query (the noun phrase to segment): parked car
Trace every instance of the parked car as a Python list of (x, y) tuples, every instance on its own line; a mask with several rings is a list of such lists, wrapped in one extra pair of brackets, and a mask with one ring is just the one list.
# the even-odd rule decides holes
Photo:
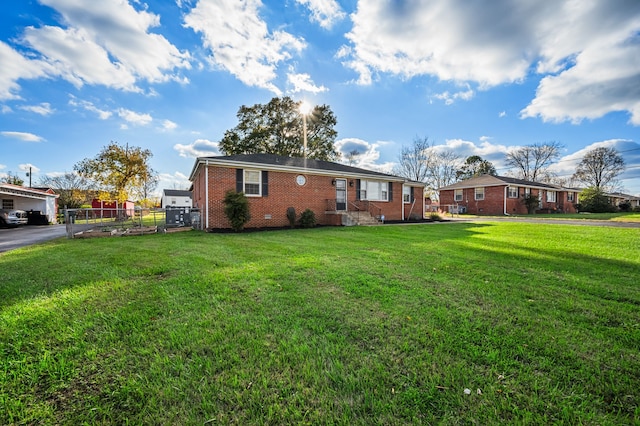
[(0, 209), (0, 226), (11, 226), (26, 225), (28, 222), (28, 216), (26, 211), (14, 209), (9, 210), (5, 209)]

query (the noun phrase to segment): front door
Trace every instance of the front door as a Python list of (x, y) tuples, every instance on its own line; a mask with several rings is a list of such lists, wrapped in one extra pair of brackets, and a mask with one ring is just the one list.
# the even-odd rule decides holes
[(347, 211), (347, 183), (346, 179), (336, 179), (336, 211)]

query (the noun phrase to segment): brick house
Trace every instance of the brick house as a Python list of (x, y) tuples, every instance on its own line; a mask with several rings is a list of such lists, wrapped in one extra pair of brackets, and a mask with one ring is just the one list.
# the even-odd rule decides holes
[(579, 190), (563, 188), (555, 185), (533, 182), (502, 176), (481, 175), (439, 189), (441, 211), (446, 213), (454, 209), (472, 214), (488, 215), (527, 214), (527, 209), (522, 199), (528, 194), (537, 195), (539, 199), (539, 205), (535, 212), (555, 212), (576, 213), (575, 205), (578, 201)]
[(249, 201), (251, 219), (245, 226), (249, 228), (263, 228), (288, 226), (287, 209), (292, 206), (298, 215), (308, 208), (315, 213), (317, 223), (323, 225), (342, 225), (363, 224), (383, 219), (393, 221), (424, 217), (423, 197), (424, 183), (407, 181), (405, 178), (331, 162), (266, 154), (245, 154), (241, 155), (203, 157), (197, 158), (189, 178), (192, 183), (193, 207), (201, 210), (204, 229), (225, 229), (231, 227), (224, 213), (223, 199), (227, 191), (232, 190), (245, 193)]

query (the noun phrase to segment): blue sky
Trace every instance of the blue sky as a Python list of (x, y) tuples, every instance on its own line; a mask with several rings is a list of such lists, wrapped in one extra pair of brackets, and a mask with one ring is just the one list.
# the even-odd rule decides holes
[(590, 1), (539, 0), (470, 2), (463, 0), (172, 0), (20, 0), (1, 3), (0, 24), (0, 174), (22, 173), (32, 167), (34, 184), (40, 177), (72, 171), (74, 163), (95, 155), (112, 140), (152, 150), (151, 166), (161, 175), (160, 188), (184, 188), (196, 156), (220, 154), (216, 146), (226, 130), (236, 126), (239, 106), (268, 102), (273, 96), (286, 96), (316, 104), (328, 104), (337, 116), (338, 148), (344, 152), (359, 149), (358, 166), (390, 172), (403, 145), (410, 145), (415, 137), (427, 137), (441, 149), (455, 150), (460, 156), (479, 155), (493, 162), (501, 175), (509, 172), (504, 166), (504, 153), (519, 146), (556, 140), (564, 146), (561, 160), (552, 168), (558, 176), (569, 177), (586, 151), (608, 145), (621, 151), (628, 168), (621, 178), (625, 192), (640, 195), (640, 2), (636, 0)]

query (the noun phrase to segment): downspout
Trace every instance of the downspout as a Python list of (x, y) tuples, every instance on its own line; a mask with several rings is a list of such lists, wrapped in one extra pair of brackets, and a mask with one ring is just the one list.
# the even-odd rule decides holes
[(405, 212), (404, 193), (404, 187), (405, 185), (404, 182), (401, 188), (401, 208), (402, 220), (405, 221)]
[(205, 160), (205, 203), (206, 221), (205, 230), (209, 228), (209, 192), (208, 171), (208, 160), (209, 159)]
[(508, 215), (507, 210), (507, 196), (508, 186), (505, 186), (504, 190), (504, 194), (503, 201), (504, 206), (503, 211), (504, 209), (504, 215), (506, 216)]

